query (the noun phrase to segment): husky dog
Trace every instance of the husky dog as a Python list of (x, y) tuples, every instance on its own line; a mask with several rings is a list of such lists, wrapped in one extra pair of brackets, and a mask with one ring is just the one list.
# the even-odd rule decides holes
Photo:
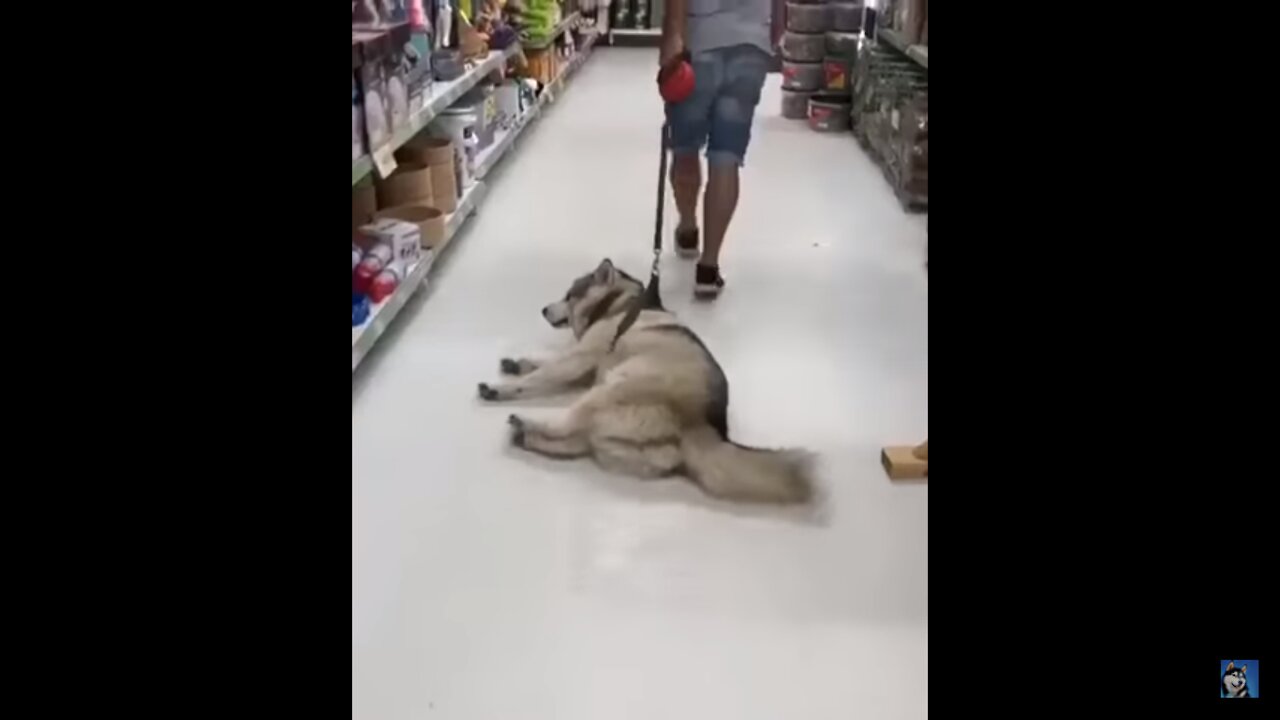
[(1250, 697), (1246, 676), (1247, 666), (1243, 665), (1239, 668), (1235, 668), (1233, 660), (1227, 666), (1222, 679), (1222, 687), (1223, 697), (1232, 698), (1245, 698)]
[(514, 415), (508, 417), (514, 446), (559, 459), (592, 456), (603, 468), (645, 478), (685, 475), (713, 497), (736, 501), (787, 504), (808, 502), (814, 492), (809, 473), (809, 453), (796, 450), (769, 450), (744, 447), (728, 440), (728, 384), (723, 371), (697, 336), (657, 303), (628, 318), (628, 309), (644, 301), (643, 283), (621, 271), (607, 258), (593, 271), (574, 281), (563, 298), (544, 307), (541, 314), (555, 328), (570, 328), (578, 341), (571, 350), (545, 364), (526, 359), (502, 359), (499, 369), (510, 378), (494, 385), (479, 384), (479, 397), (493, 402), (558, 393), (573, 387), (590, 387), (559, 419), (543, 422)]

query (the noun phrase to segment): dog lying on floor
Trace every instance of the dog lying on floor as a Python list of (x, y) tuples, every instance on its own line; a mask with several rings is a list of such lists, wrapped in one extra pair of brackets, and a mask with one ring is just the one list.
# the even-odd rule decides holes
[(698, 337), (663, 308), (643, 309), (619, 336), (627, 311), (644, 296), (644, 284), (616, 268), (607, 258), (596, 270), (575, 280), (563, 299), (546, 306), (541, 313), (554, 328), (571, 328), (578, 343), (564, 355), (543, 363), (525, 359), (503, 359), (499, 366), (508, 379), (495, 385), (480, 383), (479, 396), (486, 401), (504, 401), (558, 393), (574, 387), (590, 387), (559, 419), (540, 422), (513, 414), (509, 418), (514, 446), (555, 458), (593, 457), (603, 468), (645, 478), (685, 475), (711, 496), (732, 501), (786, 504), (809, 502), (813, 493), (809, 453), (796, 450), (769, 450), (744, 447), (727, 439), (728, 384), (722, 370)]

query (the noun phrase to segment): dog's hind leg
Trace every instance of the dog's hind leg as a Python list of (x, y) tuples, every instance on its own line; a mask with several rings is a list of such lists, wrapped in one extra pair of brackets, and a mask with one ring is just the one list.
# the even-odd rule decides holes
[(667, 406), (653, 404), (649, 405), (623, 405), (602, 408), (592, 415), (589, 437), (592, 452), (597, 462), (606, 469), (643, 478), (665, 477), (679, 472), (683, 462), (679, 437), (679, 425), (676, 417)]
[(513, 414), (507, 419), (512, 431), (511, 438), (512, 444), (517, 447), (551, 457), (565, 459), (582, 457), (590, 454), (590, 446), (586, 435), (581, 428), (573, 425), (569, 417), (560, 422), (547, 422), (526, 419)]

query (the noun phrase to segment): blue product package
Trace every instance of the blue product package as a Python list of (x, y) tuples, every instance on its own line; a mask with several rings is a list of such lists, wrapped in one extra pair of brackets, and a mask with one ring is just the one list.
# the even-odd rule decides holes
[(364, 323), (368, 318), (370, 311), (370, 304), (367, 296), (363, 294), (352, 292), (352, 326), (355, 327)]

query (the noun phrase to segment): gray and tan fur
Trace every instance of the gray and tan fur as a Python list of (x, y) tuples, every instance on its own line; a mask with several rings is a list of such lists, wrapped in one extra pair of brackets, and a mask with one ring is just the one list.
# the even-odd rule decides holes
[(729, 441), (727, 424), (728, 384), (722, 370), (697, 336), (663, 308), (642, 310), (631, 327), (613, 342), (627, 309), (643, 295), (643, 284), (604, 260), (595, 271), (576, 279), (564, 297), (541, 311), (551, 326), (571, 328), (578, 341), (569, 351), (547, 362), (503, 359), (499, 367), (508, 378), (498, 384), (479, 384), (480, 398), (493, 402), (558, 394), (574, 387), (587, 391), (557, 419), (543, 422), (511, 414), (512, 443), (524, 449), (556, 458), (593, 457), (603, 468), (645, 478), (685, 475), (713, 497), (744, 502), (788, 504), (808, 502), (813, 493), (808, 452), (749, 448)]

